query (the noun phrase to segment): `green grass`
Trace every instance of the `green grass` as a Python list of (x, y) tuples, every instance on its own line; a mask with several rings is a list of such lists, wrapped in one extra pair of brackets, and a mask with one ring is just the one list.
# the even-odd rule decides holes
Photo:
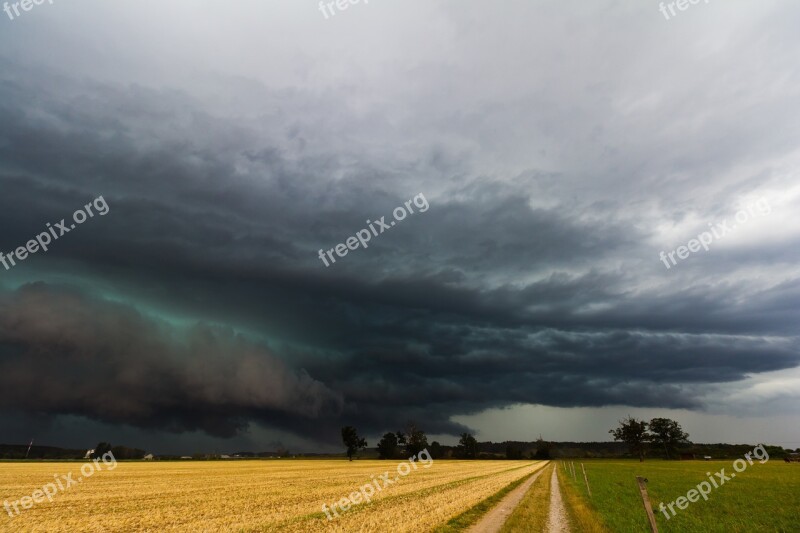
[[(586, 490), (578, 491), (579, 486), (585, 487), (585, 481), (583, 485), (568, 481), (572, 474), (570, 469), (564, 470), (564, 462), (557, 462), (557, 472), (561, 488), (562, 498), (564, 502), (572, 531), (578, 531), (582, 533), (609, 533), (609, 529), (589, 501), (585, 500)], [(579, 462), (575, 467), (575, 473), (579, 481), (583, 479)]]
[[(728, 476), (733, 472), (732, 461), (674, 461), (652, 460), (648, 461), (574, 460), (578, 481), (573, 481), (571, 475), (561, 475), (562, 482), (571, 491), (581, 495), (591, 509), (597, 513), (608, 528), (615, 532), (649, 532), (649, 527), (635, 477), (639, 475), (648, 479), (647, 489), (661, 533), (705, 533), (800, 532), (800, 464), (787, 464), (776, 459), (762, 465), (757, 461), (725, 484), (711, 491), (708, 501), (700, 499), (683, 510), (674, 507), (677, 515), (668, 520), (659, 510), (659, 502), (670, 503), (708, 479), (706, 472), (713, 474), (723, 468)], [(593, 497), (588, 498), (580, 466), (581, 461), (585, 465)]]
[(506, 521), (500, 533), (537, 533), (545, 531), (549, 512), (550, 488), (550, 477), (555, 463), (551, 463), (541, 471), (539, 478), (535, 481), (522, 500)]
[(446, 524), (435, 529), (433, 533), (453, 533), (462, 531), (478, 521), (481, 517), (498, 504), (500, 500), (510, 492), (541, 470), (537, 470), (532, 473), (520, 479), (513, 482), (491, 496), (485, 499), (475, 506), (448, 521)]

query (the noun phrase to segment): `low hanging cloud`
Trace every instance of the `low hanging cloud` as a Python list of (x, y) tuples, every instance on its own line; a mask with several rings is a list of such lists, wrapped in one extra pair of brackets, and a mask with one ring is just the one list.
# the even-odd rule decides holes
[(264, 348), (225, 328), (197, 325), (184, 332), (146, 317), (127, 306), (98, 298), (70, 289), (35, 283), (0, 295), (0, 408), (40, 413), (80, 415), (100, 421), (176, 431), (203, 430), (215, 436), (231, 436), (244, 429), (251, 418), (282, 412), (301, 419), (315, 419), (325, 414), (335, 414), (342, 409), (342, 397), (303, 371), (296, 372)]

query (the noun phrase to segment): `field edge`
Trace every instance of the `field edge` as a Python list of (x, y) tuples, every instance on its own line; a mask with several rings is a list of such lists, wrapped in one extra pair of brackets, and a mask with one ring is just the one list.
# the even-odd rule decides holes
[(465, 530), (474, 524), (496, 505), (509, 493), (539, 472), (548, 467), (549, 461), (544, 461), (542, 466), (528, 474), (504, 487), (492, 495), (483, 500), (476, 505), (453, 518), (443, 525), (432, 530), (432, 533), (453, 533), (460, 532)]

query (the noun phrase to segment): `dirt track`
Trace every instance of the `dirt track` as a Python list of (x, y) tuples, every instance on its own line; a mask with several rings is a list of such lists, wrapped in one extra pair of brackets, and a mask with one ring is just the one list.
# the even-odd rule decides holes
[(556, 468), (554, 467), (551, 480), (550, 506), (547, 527), (547, 533), (565, 533), (570, 531), (568, 523), (566, 510), (564, 506), (559, 485)]
[(468, 533), (495, 533), (499, 532), (505, 522), (520, 502), (532, 485), (546, 468), (546, 464), (529, 479), (513, 490), (508, 494), (477, 523), (472, 526), (468, 529)]

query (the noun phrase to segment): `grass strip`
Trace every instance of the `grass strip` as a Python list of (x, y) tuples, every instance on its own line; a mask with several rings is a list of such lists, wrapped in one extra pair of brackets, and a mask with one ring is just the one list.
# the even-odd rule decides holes
[(501, 533), (539, 533), (546, 530), (549, 513), (550, 499), (550, 481), (554, 463), (544, 468), (541, 475), (533, 484), (517, 507), (509, 517), (501, 529)]
[[(608, 533), (612, 530), (605, 526), (600, 515), (587, 500), (583, 492), (585, 490), (584, 485), (579, 485), (585, 481), (581, 478), (575, 481), (569, 475), (565, 474), (563, 470), (559, 470), (560, 464), (556, 465), (562, 496), (570, 522), (573, 526), (574, 530), (587, 533)], [(579, 476), (581, 471), (577, 468), (576, 475)]]
[(473, 507), (448, 521), (445, 525), (433, 530), (436, 533), (450, 533), (462, 531), (466, 529), (475, 523), (485, 514), (501, 501), (503, 497), (526, 481), (531, 477), (543, 469), (537, 469), (537, 470), (511, 483), (494, 494), (485, 499)]

